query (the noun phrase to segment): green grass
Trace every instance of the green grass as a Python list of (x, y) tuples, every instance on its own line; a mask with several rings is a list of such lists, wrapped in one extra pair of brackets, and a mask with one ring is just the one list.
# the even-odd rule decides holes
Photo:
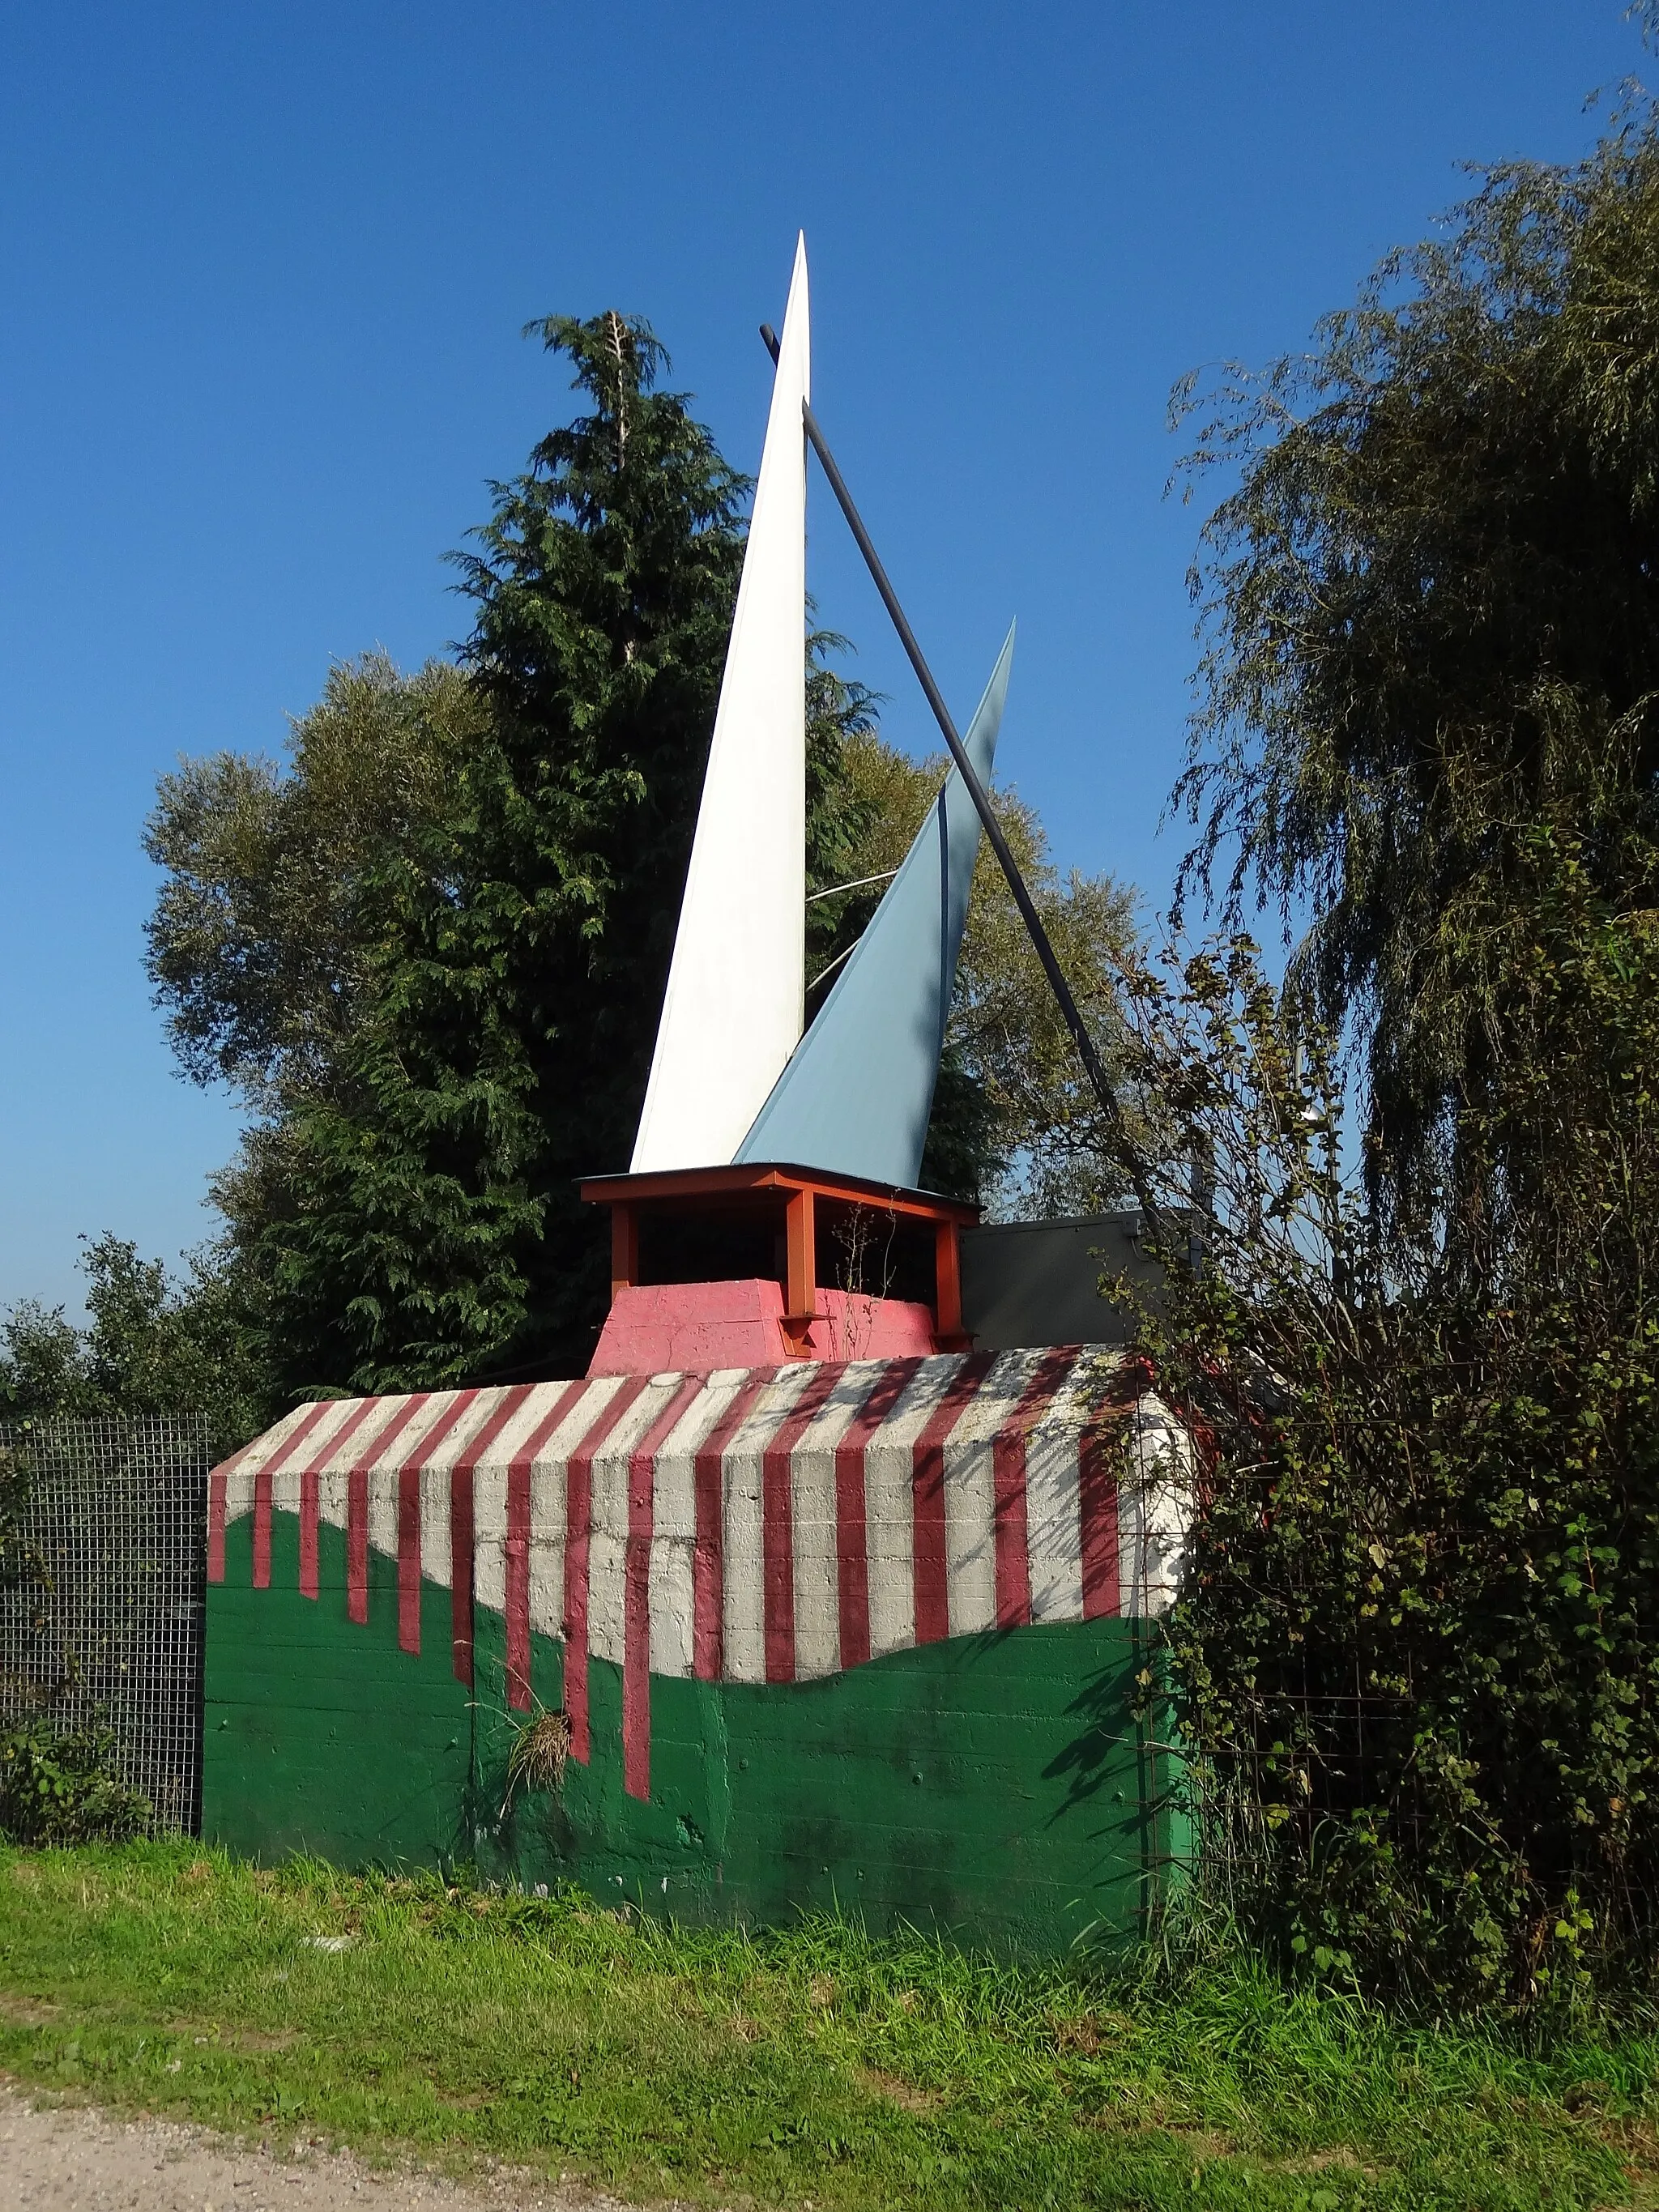
[(1659, 2043), (1638, 2037), (1531, 2058), (1497, 2040), (1402, 2029), (1357, 2003), (1295, 1995), (1244, 1969), (1162, 1993), (1081, 1968), (1024, 1972), (921, 1942), (878, 1942), (823, 1920), (763, 1936), (685, 1932), (568, 1897), (487, 1896), (428, 1881), (349, 1878), (311, 1864), (268, 1873), (186, 1845), (117, 1849), (0, 1855), (0, 2066), (29, 2083), (268, 2136), (276, 2146), (311, 2138), (461, 2166), (487, 2156), (582, 2176), (634, 2197), (830, 2207), (1297, 2208), (1547, 2208), (1659, 2205)]

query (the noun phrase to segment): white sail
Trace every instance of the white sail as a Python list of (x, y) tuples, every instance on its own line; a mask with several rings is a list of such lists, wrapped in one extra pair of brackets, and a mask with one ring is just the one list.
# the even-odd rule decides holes
[(801, 1036), (804, 1005), (805, 627), (804, 402), (811, 397), (808, 289), (804, 237), (798, 243), (769, 421), (700, 811), (651, 1073), (631, 1165), (635, 1173), (730, 1164)]

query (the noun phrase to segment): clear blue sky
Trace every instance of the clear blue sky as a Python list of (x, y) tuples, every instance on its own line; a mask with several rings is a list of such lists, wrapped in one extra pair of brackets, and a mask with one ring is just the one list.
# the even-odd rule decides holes
[[(334, 659), (380, 644), (406, 665), (443, 648), (465, 623), (442, 561), (567, 403), (562, 377), (518, 332), (532, 315), (616, 306), (649, 315), (733, 463), (755, 465), (769, 374), (754, 326), (780, 315), (795, 229), (806, 229), (815, 292), (815, 402), (950, 696), (971, 706), (1011, 614), (1021, 633), (1000, 766), (1045, 812), (1060, 858), (1167, 894), (1178, 841), (1157, 825), (1180, 755), (1192, 641), (1183, 578), (1199, 518), (1160, 496), (1174, 452), (1163, 422), (1170, 383), (1192, 364), (1292, 349), (1389, 244), (1419, 236), (1459, 191), (1461, 160), (1574, 156), (1595, 132), (1583, 96), (1643, 66), (1618, 0), (1390, 0), (1389, 6), (918, 3), (451, 3), (82, 5), (5, 11), (0, 67), (0, 1304), (27, 1293), (76, 1303), (76, 1236), (111, 1228), (168, 1257), (209, 1233), (203, 1178), (234, 1146), (234, 1110), (174, 1076), (141, 968), (141, 927), (155, 886), (137, 842), (156, 777), (181, 751), (277, 748)], [(823, 617), (858, 639), (898, 742), (927, 745), (929, 727), (823, 489), (816, 487), (811, 564)]]

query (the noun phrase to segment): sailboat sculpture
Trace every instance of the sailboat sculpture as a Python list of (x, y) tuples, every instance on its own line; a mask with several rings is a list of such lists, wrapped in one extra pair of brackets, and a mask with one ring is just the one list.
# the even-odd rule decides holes
[[(764, 463), (635, 1168), (582, 1186), (611, 1215), (613, 1298), (584, 1380), (526, 1379), (301, 1405), (208, 1476), (203, 1836), (270, 1858), (302, 1844), (352, 1866), (396, 1857), (436, 1867), (468, 1848), (499, 1878), (579, 1882), (596, 1898), (744, 1925), (778, 1922), (850, 1893), (876, 1931), (935, 1922), (941, 1936), (1060, 1956), (1085, 1932), (1133, 1948), (1182, 1867), (1177, 1767), (1146, 1724), (1144, 1656), (1182, 1583), (1194, 1452), (1164, 1407), (1107, 1347), (991, 1325), (975, 1348), (963, 1323), (960, 1236), (978, 1210), (915, 1184), (979, 837), (974, 787), (989, 775), (1011, 661), (1006, 645), (964, 742), (937, 707), (958, 767), (804, 1039), (804, 260), (799, 254)], [(509, 1745), (553, 1723), (556, 1770), (515, 1788)], [(1094, 1782), (1078, 1787), (1081, 1711)]]
[[(805, 975), (805, 519), (802, 405), (811, 398), (807, 273), (804, 238), (798, 242), (756, 497), (696, 836), (651, 1074), (631, 1165), (632, 1176), (775, 1161), (896, 1188), (916, 1186), (981, 834), (978, 817), (954, 769), (810, 1032), (801, 1036)], [(982, 779), (991, 773), (1012, 659), (1012, 629), (968, 734), (967, 748)]]

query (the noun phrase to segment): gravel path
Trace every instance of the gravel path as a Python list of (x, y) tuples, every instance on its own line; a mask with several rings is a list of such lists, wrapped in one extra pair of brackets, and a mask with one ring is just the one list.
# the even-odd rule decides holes
[(369, 2167), (351, 2155), (284, 2143), (250, 2148), (192, 2125), (152, 2118), (125, 2120), (83, 2106), (34, 2106), (15, 2087), (0, 2082), (0, 2204), (5, 2212), (628, 2212), (617, 2201), (576, 2188), (551, 2185), (520, 2171), (501, 2169), (465, 2187), (416, 2168), (389, 2172)]

